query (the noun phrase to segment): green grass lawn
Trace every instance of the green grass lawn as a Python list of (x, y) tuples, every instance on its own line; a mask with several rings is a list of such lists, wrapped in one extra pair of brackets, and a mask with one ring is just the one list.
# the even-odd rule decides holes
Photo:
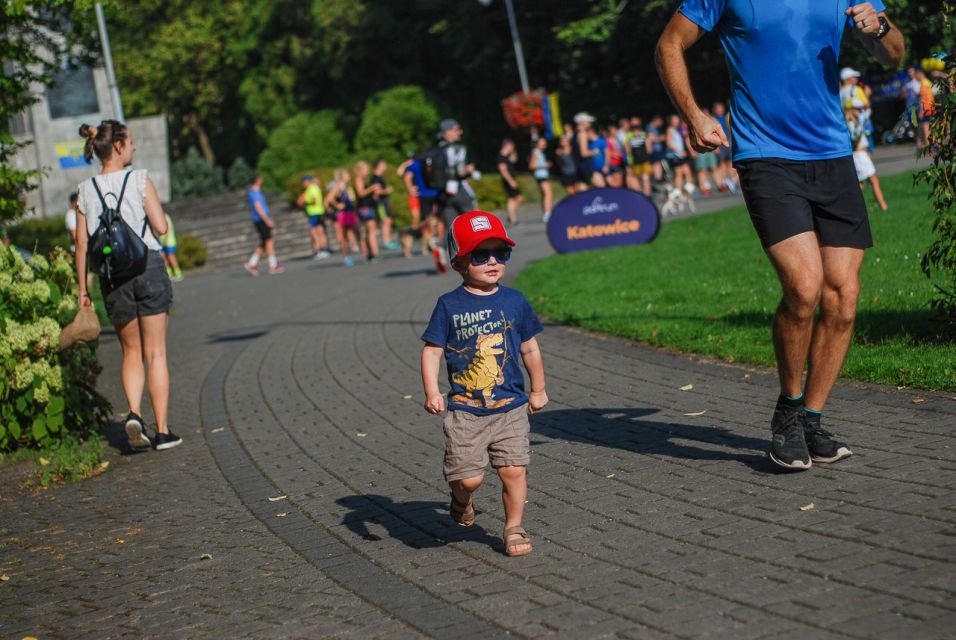
[[(549, 257), (527, 267), (516, 280), (538, 312), (556, 322), (578, 326), (676, 350), (712, 356), (726, 360), (773, 366), (775, 361), (771, 341), (771, 319), (780, 295), (778, 282), (760, 246), (744, 206), (737, 206), (709, 215), (666, 223), (655, 241), (647, 245)], [(868, 191), (867, 199), (876, 246), (868, 251), (862, 271), (862, 289), (855, 335), (842, 375), (859, 380), (942, 390), (956, 390), (956, 342), (935, 319), (927, 303), (934, 289), (919, 269), (920, 256), (931, 241), (931, 211), (925, 186), (913, 187), (910, 173), (883, 178), (882, 187), (891, 211), (880, 212)]]

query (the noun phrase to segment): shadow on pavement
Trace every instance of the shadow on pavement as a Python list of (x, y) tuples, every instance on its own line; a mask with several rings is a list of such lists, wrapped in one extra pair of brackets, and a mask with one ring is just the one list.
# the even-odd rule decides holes
[[(407, 546), (418, 549), (441, 547), (450, 542), (467, 541), (488, 545), (501, 545), (500, 538), (491, 536), (477, 523), (469, 527), (461, 527), (454, 523), (448, 514), (448, 503), (429, 501), (396, 502), (387, 496), (368, 494), (348, 496), (338, 499), (336, 503), (350, 510), (343, 517), (342, 522), (348, 529), (364, 540), (374, 542), (384, 539), (370, 530), (370, 526), (384, 528), (386, 537), (398, 540)], [(476, 508), (476, 513), (480, 515), (482, 510)]]
[[(532, 416), (532, 434), (554, 439), (616, 448), (642, 455), (660, 456), (687, 460), (740, 462), (757, 471), (765, 473), (777, 473), (778, 469), (766, 456), (770, 434), (768, 426), (767, 439), (758, 439), (738, 434), (719, 426), (658, 422), (643, 419), (656, 413), (657, 409), (639, 408), (597, 408), (589, 409), (545, 410)], [(531, 444), (545, 444), (541, 439)]]
[(432, 266), (431, 268), (423, 268), (400, 271), (390, 271), (383, 274), (379, 277), (390, 278), (414, 276), (435, 276), (439, 275)]
[(117, 451), (122, 455), (136, 455), (151, 451), (151, 449), (135, 450), (129, 446), (124, 423), (111, 420), (100, 427), (100, 433), (106, 439), (109, 446)]

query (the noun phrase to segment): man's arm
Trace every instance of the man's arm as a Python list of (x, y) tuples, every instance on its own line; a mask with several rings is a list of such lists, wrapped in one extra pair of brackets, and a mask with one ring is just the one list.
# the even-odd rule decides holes
[(655, 54), (655, 59), (660, 77), (673, 103), (688, 126), (692, 147), (698, 151), (711, 151), (722, 145), (729, 146), (725, 133), (717, 121), (703, 113), (694, 97), (684, 56), (686, 51), (704, 35), (705, 30), (677, 11), (668, 24), (658, 42)]
[[(852, 18), (855, 27), (854, 32), (867, 50), (884, 66), (897, 67), (901, 65), (905, 54), (905, 44), (903, 36), (895, 24), (891, 22), (884, 12), (878, 14), (871, 3), (863, 3), (851, 7), (846, 10), (846, 15)], [(878, 39), (874, 36), (880, 31), (880, 17), (885, 18), (889, 24), (891, 29), (885, 37)]]
[(257, 201), (253, 204), (258, 214), (265, 224), (269, 227), (273, 227), (274, 223), (270, 217), (265, 211), (263, 206)]

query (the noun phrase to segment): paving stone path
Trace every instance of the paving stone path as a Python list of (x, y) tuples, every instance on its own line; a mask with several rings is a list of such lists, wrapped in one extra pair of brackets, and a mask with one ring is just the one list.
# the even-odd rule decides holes
[[(829, 426), (852, 444), (854, 458), (799, 474), (778, 474), (765, 456), (776, 383), (771, 372), (710, 363), (568, 328), (548, 325), (541, 339), (552, 405), (534, 418), (526, 527), (534, 538), (534, 554), (511, 560), (500, 552), (503, 516), (494, 478), (477, 494), (478, 522), (464, 530), (447, 517), (447, 488), (441, 479), (442, 421), (422, 411), (419, 337), (437, 295), (457, 285), (456, 276), (429, 276), (429, 259), (389, 257), (379, 264), (347, 268), (335, 261), (290, 263), (286, 275), (253, 279), (241, 270), (196, 275), (177, 285), (170, 346), (174, 388), (173, 425), (186, 442), (172, 451), (111, 456), (111, 469), (98, 478), (31, 497), (0, 498), (0, 601), (0, 636), (52, 638), (490, 638), (757, 638), (781, 636), (852, 638), (952, 638), (956, 625), (956, 403), (949, 396), (841, 382), (827, 411)], [(542, 224), (528, 221), (514, 231), (519, 245), (510, 275), (547, 252)], [(116, 337), (104, 336), (102, 385), (122, 413)]]

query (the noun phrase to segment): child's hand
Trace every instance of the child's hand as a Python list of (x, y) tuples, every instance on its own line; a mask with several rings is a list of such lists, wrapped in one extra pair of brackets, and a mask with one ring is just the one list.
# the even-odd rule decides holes
[(440, 414), (444, 409), (444, 397), (440, 392), (427, 396), (424, 406), (426, 411), (432, 414)]
[(549, 400), (545, 390), (540, 391), (532, 391), (529, 395), (529, 413), (533, 414), (533, 413), (542, 409), (548, 404)]

